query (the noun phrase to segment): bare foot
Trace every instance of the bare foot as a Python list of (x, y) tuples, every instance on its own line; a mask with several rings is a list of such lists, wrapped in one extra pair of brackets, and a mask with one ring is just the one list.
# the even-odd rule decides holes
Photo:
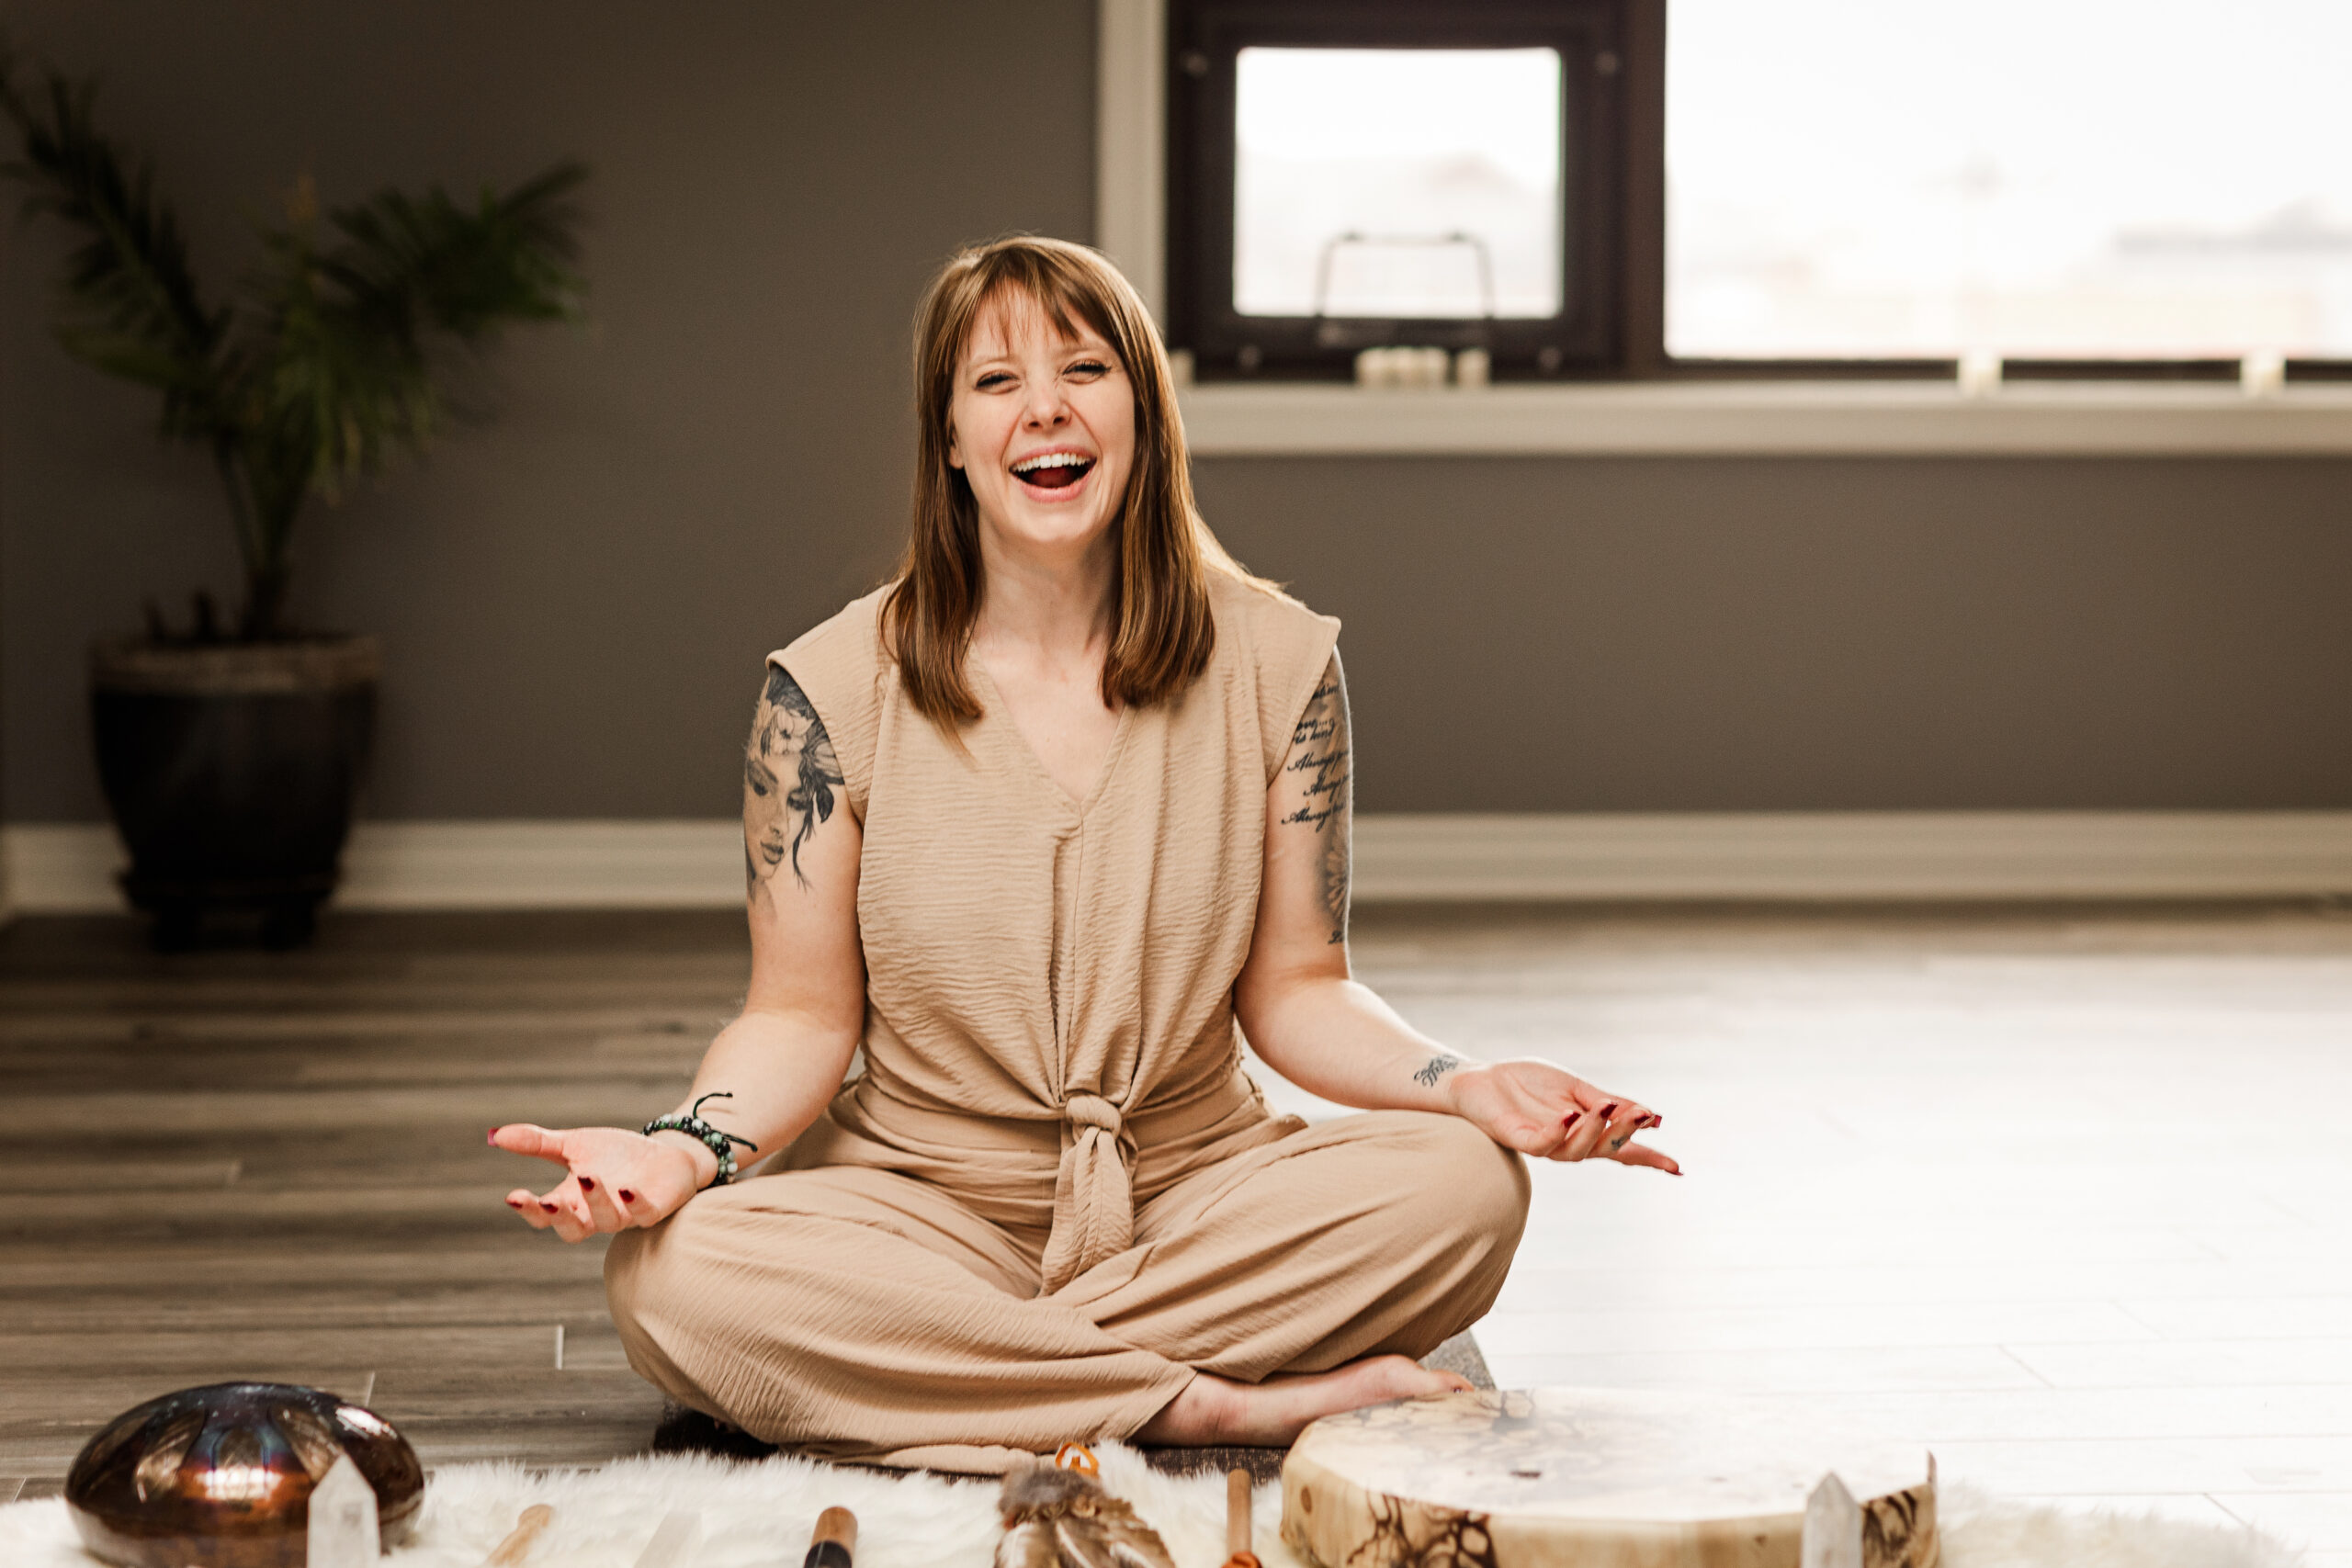
[(1455, 1373), (1427, 1370), (1403, 1355), (1363, 1358), (1324, 1373), (1277, 1375), (1253, 1386), (1202, 1373), (1133, 1437), (1137, 1442), (1170, 1446), (1287, 1446), (1310, 1422), (1326, 1416), (1392, 1400), (1470, 1388), (1469, 1382)]

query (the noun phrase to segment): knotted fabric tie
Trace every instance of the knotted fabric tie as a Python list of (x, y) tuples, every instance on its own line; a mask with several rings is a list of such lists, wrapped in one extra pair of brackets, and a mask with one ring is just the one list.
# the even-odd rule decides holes
[(1070, 1093), (1063, 1109), (1072, 1133), (1057, 1168), (1052, 1228), (1043, 1259), (1043, 1292), (1052, 1295), (1080, 1274), (1132, 1246), (1134, 1222), (1129, 1163), (1135, 1152), (1119, 1108), (1097, 1094)]

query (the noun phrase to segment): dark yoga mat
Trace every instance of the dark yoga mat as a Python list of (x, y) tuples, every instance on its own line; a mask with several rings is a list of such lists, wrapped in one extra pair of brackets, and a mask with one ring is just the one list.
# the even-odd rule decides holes
[[(699, 1452), (731, 1458), (758, 1459), (777, 1452), (776, 1448), (700, 1412), (671, 1402), (666, 1404), (650, 1446), (652, 1452)], [(1138, 1446), (1148, 1461), (1156, 1469), (1179, 1475), (1241, 1468), (1261, 1482), (1278, 1479), (1285, 1450), (1260, 1448), (1169, 1448)], [(1426, 1367), (1457, 1372), (1479, 1389), (1494, 1389), (1494, 1381), (1472, 1334), (1467, 1331), (1446, 1341), (1422, 1361)]]

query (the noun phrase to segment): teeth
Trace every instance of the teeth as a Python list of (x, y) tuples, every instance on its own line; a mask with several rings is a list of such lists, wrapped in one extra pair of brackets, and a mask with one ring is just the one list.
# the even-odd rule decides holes
[(1021, 460), (1012, 466), (1012, 471), (1018, 473), (1050, 467), (1069, 467), (1090, 465), (1091, 460), (1081, 454), (1071, 452), (1053, 452), (1039, 455)]

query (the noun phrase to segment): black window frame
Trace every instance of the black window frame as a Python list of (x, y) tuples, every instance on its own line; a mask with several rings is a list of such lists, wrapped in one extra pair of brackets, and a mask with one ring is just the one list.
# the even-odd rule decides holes
[[(1166, 63), (1166, 324), (1170, 346), (1189, 350), (1200, 379), (1347, 380), (1359, 348), (1393, 344), (1490, 349), (1497, 380), (1951, 379), (1956, 358), (1703, 358), (1670, 356), (1665, 346), (1667, 0), (1169, 0)], [(1313, 47), (1560, 47), (1567, 67), (1564, 135), (1577, 156), (1562, 160), (1567, 235), (1564, 307), (1575, 309), (1585, 288), (1591, 302), (1570, 335), (1512, 331), (1552, 324), (1456, 318), (1396, 322), (1346, 320), (1340, 343), (1316, 344), (1313, 319), (1242, 317), (1232, 310), (1233, 58), (1248, 43)], [(2225, 358), (2006, 358), (2002, 377), (2011, 381), (2234, 381), (2241, 361)], [(1576, 57), (1553, 37), (1575, 17), (1602, 17), (1607, 27), (1586, 37), (1588, 63), (1605, 51), (1619, 62), (1614, 73), (1576, 72)], [(2352, 358), (2289, 358), (2290, 381), (2352, 382)]]
[[(1613, 372), (1624, 360), (1623, 236), (1628, 0), (1170, 0), (1168, 46), (1168, 328), (1171, 344), (1192, 352), (1196, 374), (1210, 378), (1331, 378), (1347, 377), (1361, 348), (1389, 344), (1487, 349), (1498, 379)], [(1324, 48), (1554, 48), (1563, 61), (1562, 312), (1546, 319), (1463, 317), (1401, 319), (1242, 316), (1233, 306), (1236, 61), (1241, 49), (1252, 46)]]

